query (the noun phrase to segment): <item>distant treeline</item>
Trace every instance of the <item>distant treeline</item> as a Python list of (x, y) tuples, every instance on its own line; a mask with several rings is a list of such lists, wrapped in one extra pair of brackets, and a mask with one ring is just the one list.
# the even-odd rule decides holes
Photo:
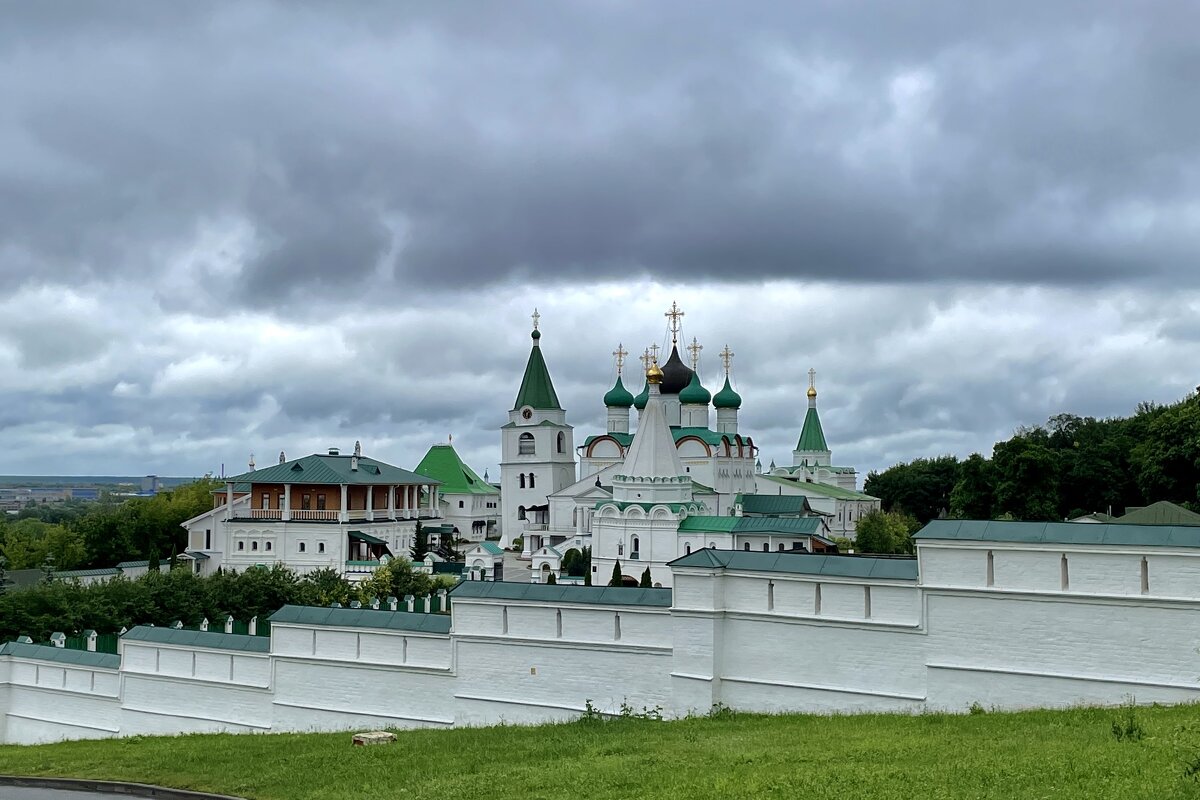
[(1019, 429), (1012, 438), (995, 444), (990, 459), (976, 453), (961, 462), (954, 456), (919, 459), (868, 475), (863, 490), (881, 499), (884, 510), (909, 513), (923, 523), (943, 515), (967, 519), (1063, 520), (1092, 512), (1123, 514), (1126, 508), (1167, 500), (1200, 512), (1200, 397), (1193, 395), (1169, 406), (1143, 403), (1131, 417), (1102, 419), (1065, 414), (1052, 417), (1046, 425)]
[(0, 517), (0, 555), (6, 558), (8, 570), (49, 567), (58, 570), (113, 566), (122, 561), (154, 559), (166, 560), (174, 552), (182, 552), (186, 547), (186, 534), (181, 523), (213, 507), (212, 491), (222, 485), (214, 479), (205, 478), (149, 497), (125, 498), (103, 495), (96, 502), (70, 501), (59, 503), (31, 503), (14, 517)]

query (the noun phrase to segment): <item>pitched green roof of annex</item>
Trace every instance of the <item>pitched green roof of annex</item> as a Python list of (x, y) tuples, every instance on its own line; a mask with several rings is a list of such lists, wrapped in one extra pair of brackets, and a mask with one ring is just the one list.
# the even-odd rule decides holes
[(533, 342), (521, 385), (513, 407), (516, 410), (526, 406), (537, 409), (561, 410), (545, 361), (540, 349), (540, 332), (535, 329), (531, 335)]
[(440, 493), (445, 494), (480, 494), (497, 495), (500, 491), (482, 479), (467, 465), (463, 462), (452, 445), (447, 443), (433, 445), (416, 468), (415, 472), (441, 482)]
[(909, 557), (887, 557), (852, 555), (830, 555), (782, 552), (766, 552), (731, 550), (720, 550), (705, 548), (669, 562), (668, 566), (675, 567), (721, 568), (731, 570), (884, 580), (916, 581), (918, 577), (917, 559)]
[(1167, 501), (1159, 501), (1147, 506), (1130, 510), (1122, 517), (1111, 519), (1111, 523), (1125, 525), (1133, 524), (1150, 525), (1167, 525), (1200, 526), (1200, 515), (1174, 503)]
[(823, 432), (816, 406), (809, 406), (804, 419), (800, 436), (796, 447), (797, 451), (811, 451), (824, 452), (829, 450)]
[(304, 457), (225, 479), (226, 481), (262, 484), (337, 484), (360, 485), (424, 485), (437, 484), (437, 480), (367, 457), (357, 457), (358, 469), (352, 469), (352, 462), (355, 457), (351, 455), (312, 454)]
[(611, 587), (539, 584), (487, 581), (465, 581), (453, 588), (450, 593), (453, 598), (470, 598), (557, 603), (577, 603), (614, 606), (670, 607), (672, 600), (671, 589), (658, 588)]
[(861, 492), (827, 484), (797, 480), (783, 476), (771, 475), (761, 475), (760, 477), (784, 486), (798, 487), (802, 494), (810, 494), (838, 499), (868, 501), (880, 499)]
[(338, 627), (367, 628), (389, 630), (402, 630), (438, 634), (449, 634), (451, 620), (449, 615), (402, 611), (378, 610), (367, 608), (333, 608), (286, 605), (269, 617), (271, 623)]
[(228, 650), (251, 653), (269, 653), (270, 645), (269, 637), (240, 634), (228, 634), (217, 631), (204, 631), (152, 626), (136, 626), (123, 634), (122, 639), (176, 645), (183, 647), (193, 647)]
[(614, 385), (603, 397), (603, 402), (606, 407), (629, 408), (633, 406), (635, 398), (624, 385), (622, 381), (622, 377), (619, 374)]
[(120, 667), (120, 659), (119, 655), (45, 645), (16, 642), (8, 642), (0, 646), (0, 656), (7, 656), (56, 662), (84, 667), (91, 667), (116, 670)]
[(816, 516), (804, 517), (741, 517), (692, 515), (679, 522), (678, 533), (708, 532), (749, 533), (769, 534), (773, 533), (807, 535), (816, 533), (820, 530), (821, 518)]
[(780, 516), (785, 515), (814, 513), (806, 496), (800, 495), (739, 494), (735, 499), (735, 503), (740, 503), (745, 514), (759, 514)]
[(1200, 527), (1188, 526), (1116, 524), (1085, 524), (1065, 522), (1045, 522), (933, 520), (913, 536), (919, 540), (940, 540), (1069, 545), (1100, 545), (1146, 547), (1171, 547), (1200, 548)]

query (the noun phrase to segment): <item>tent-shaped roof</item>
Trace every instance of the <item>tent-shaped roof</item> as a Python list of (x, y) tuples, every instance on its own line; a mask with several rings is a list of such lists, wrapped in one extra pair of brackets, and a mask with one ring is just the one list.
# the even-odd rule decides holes
[(824, 452), (829, 450), (826, 442), (817, 410), (814, 406), (810, 406), (806, 413), (796, 450), (808, 452)]
[(535, 329), (532, 333), (533, 342), (521, 385), (513, 407), (516, 410), (526, 406), (537, 409), (548, 410), (561, 410), (546, 364), (540, 349), (540, 332)]
[(416, 468), (415, 472), (441, 482), (440, 490), (442, 494), (482, 494), (495, 495), (500, 491), (482, 479), (467, 465), (463, 462), (452, 445), (447, 443), (433, 445)]

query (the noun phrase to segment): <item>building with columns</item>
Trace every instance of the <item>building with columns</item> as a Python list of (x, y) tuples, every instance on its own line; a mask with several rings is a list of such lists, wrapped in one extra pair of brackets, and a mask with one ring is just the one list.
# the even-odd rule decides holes
[(343, 455), (336, 449), (288, 461), (281, 452), (279, 464), (227, 478), (225, 490), (215, 494), (213, 509), (182, 524), (188, 531), (188, 555), (193, 558), (198, 574), (211, 574), (219, 568), (239, 570), (281, 564), (302, 573), (330, 567), (353, 579), (364, 577), (392, 557), (409, 553), (418, 519), (436, 531), (443, 521), (439, 503), (439, 481), (362, 455), (357, 442), (353, 454)]

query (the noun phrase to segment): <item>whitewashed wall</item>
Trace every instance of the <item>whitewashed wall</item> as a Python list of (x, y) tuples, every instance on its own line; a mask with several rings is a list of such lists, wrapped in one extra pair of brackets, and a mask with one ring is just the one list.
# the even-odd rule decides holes
[(34, 744), (72, 739), (108, 738), (119, 734), (119, 677), (118, 670), (69, 665), (56, 662), (0, 656), (0, 712), (4, 716), (0, 726), (0, 742)]

